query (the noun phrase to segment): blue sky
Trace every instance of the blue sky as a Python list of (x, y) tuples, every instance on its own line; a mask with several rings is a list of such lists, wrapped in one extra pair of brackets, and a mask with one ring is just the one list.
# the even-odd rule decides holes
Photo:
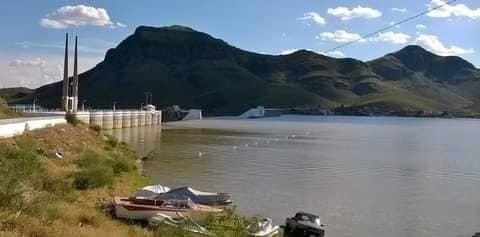
[[(107, 49), (115, 46), (134, 31), (140, 25), (163, 26), (176, 24), (185, 25), (210, 34), (240, 48), (261, 53), (275, 54), (288, 53), (298, 49), (308, 49), (322, 53), (342, 43), (353, 39), (441, 4), (444, 0), (416, 0), (394, 1), (362, 0), (344, 1), (322, 0), (194, 0), (156, 1), (152, 0), (132, 1), (105, 0), (99, 1), (37, 1), (18, 0), (3, 2), (0, 18), (0, 26), (3, 30), (0, 39), (0, 87), (20, 86), (35, 87), (61, 79), (64, 33), (79, 34), (80, 56), (80, 70), (87, 70), (102, 60)], [(399, 49), (409, 44), (418, 44), (438, 54), (445, 55), (459, 55), (480, 67), (480, 44), (478, 40), (480, 33), (480, 0), (459, 0), (451, 5), (398, 27), (393, 28), (382, 34), (330, 53), (333, 57), (351, 57), (363, 60), (370, 60)]]

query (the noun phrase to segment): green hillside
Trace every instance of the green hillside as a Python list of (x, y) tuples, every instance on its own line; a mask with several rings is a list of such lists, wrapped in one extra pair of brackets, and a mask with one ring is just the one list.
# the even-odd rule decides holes
[[(148, 91), (153, 93), (153, 102), (162, 107), (176, 104), (186, 108), (202, 108), (210, 114), (238, 114), (253, 106), (280, 107), (311, 106), (329, 108), (340, 106), (372, 106), (385, 110), (415, 110), (464, 112), (479, 111), (480, 99), (480, 71), (471, 64), (458, 57), (440, 57), (417, 46), (409, 46), (399, 51), (369, 62), (364, 62), (350, 58), (336, 59), (304, 50), (287, 55), (278, 56), (259, 54), (239, 49), (209, 35), (183, 26), (173, 26), (160, 28), (141, 26), (115, 48), (108, 51), (103, 62), (92, 69), (80, 75), (80, 100), (87, 100), (90, 107), (110, 107), (113, 101), (117, 101), (117, 106), (136, 108), (144, 99), (144, 92)], [(42, 105), (48, 107), (60, 107), (61, 83), (55, 83), (36, 89), (33, 93), (9, 99), (14, 102), (28, 102), (34, 94)]]

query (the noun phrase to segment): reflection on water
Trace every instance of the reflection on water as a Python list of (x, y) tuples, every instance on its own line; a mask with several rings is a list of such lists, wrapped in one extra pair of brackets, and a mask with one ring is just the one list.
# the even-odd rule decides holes
[(107, 133), (115, 137), (119, 140), (128, 144), (137, 152), (138, 157), (144, 157), (149, 155), (155, 148), (159, 142), (161, 137), (161, 126), (157, 126), (149, 126), (126, 128), (110, 130), (106, 130), (106, 134)]
[(165, 124), (163, 132), (136, 139), (145, 147), (153, 148), (150, 159), (145, 164), (145, 172), (157, 183), (173, 186), (187, 185), (209, 191), (223, 191), (232, 193), (239, 210), (248, 215), (260, 214), (270, 216), (278, 223), (284, 222), (284, 218), (301, 209), (319, 214), (327, 225), (328, 236), (339, 237), (402, 236), (470, 236), (480, 228), (480, 121), (456, 119), (371, 118), (287, 116), (286, 117), (255, 120), (208, 120)]

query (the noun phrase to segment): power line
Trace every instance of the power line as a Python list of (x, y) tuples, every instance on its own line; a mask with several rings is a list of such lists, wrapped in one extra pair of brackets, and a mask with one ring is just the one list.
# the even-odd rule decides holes
[(436, 10), (443, 7), (453, 3), (457, 1), (458, 0), (452, 0), (450, 1), (445, 3), (445, 4), (429, 9), (418, 14), (405, 19), (396, 23), (380, 29), (374, 32), (364, 35), (359, 38), (340, 45), (333, 48), (327, 51), (326, 50), (326, 54), (331, 52), (350, 45), (360, 41), (368, 38), (382, 32), (397, 26), (404, 23), (412, 20)]

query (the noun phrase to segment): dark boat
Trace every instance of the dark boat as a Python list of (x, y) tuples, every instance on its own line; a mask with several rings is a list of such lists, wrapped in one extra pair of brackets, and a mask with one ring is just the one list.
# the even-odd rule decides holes
[(179, 187), (181, 188), (176, 188), (169, 191), (161, 195), (169, 194), (182, 195), (186, 196), (192, 200), (195, 203), (206, 205), (226, 205), (232, 203), (231, 195), (228, 193), (219, 193), (207, 192), (199, 191), (189, 187)]
[(285, 237), (323, 237), (325, 234), (324, 226), (321, 222), (319, 217), (316, 215), (304, 212), (297, 212), (294, 217), (290, 217), (286, 219), (284, 234)]

